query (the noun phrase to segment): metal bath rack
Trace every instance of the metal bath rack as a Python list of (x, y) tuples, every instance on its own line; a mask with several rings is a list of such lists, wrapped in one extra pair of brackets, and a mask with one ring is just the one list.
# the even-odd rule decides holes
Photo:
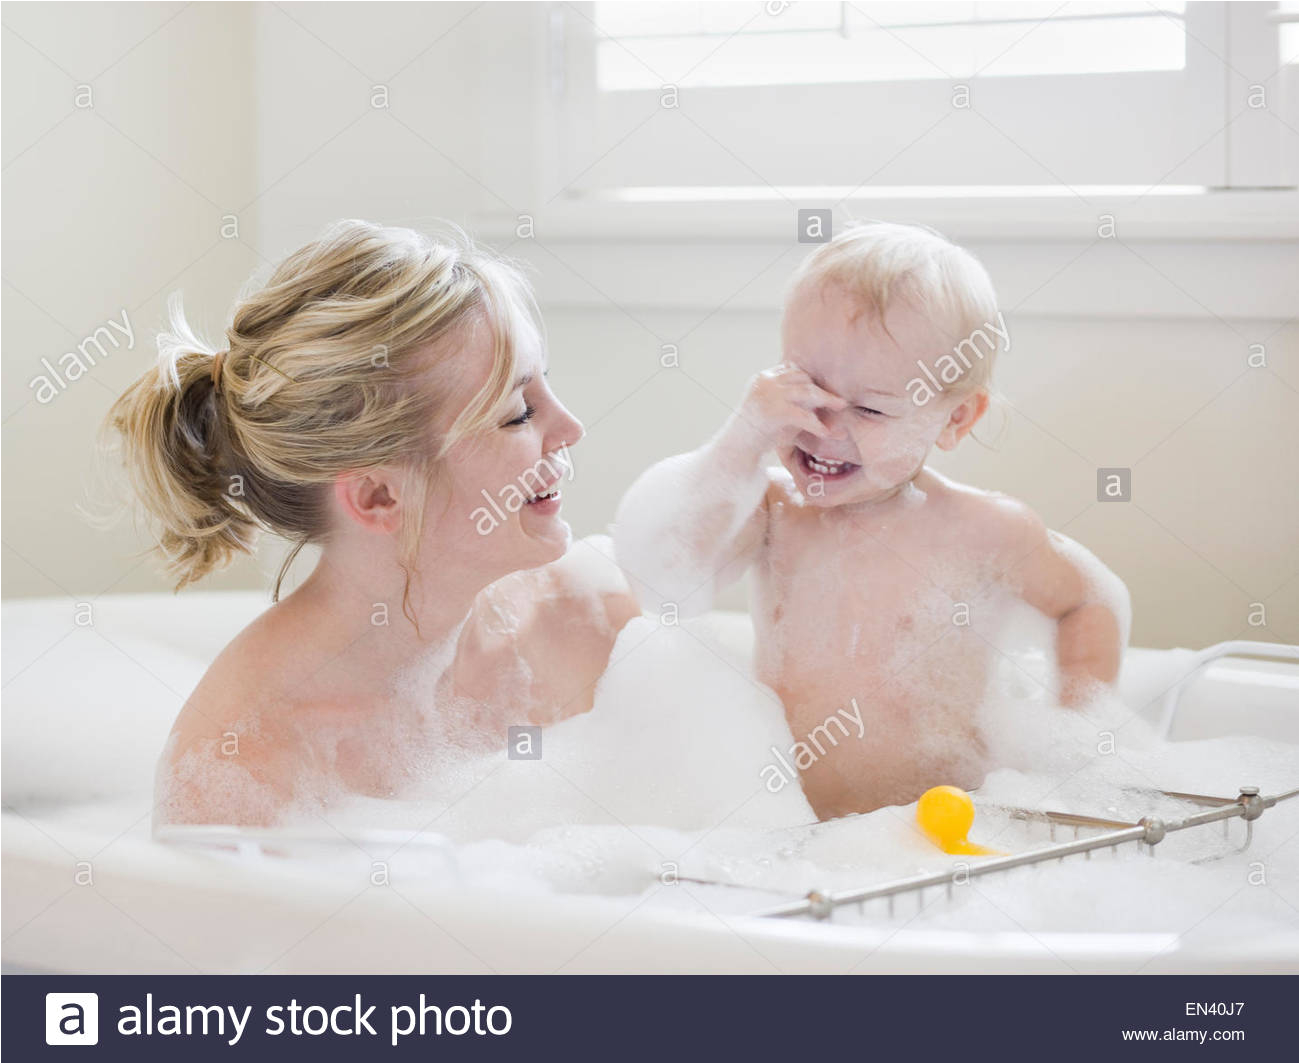
[[(1153, 857), (1156, 845), (1172, 833), (1222, 822), (1227, 837), (1229, 820), (1242, 819), (1246, 824), (1246, 838), (1238, 853), (1249, 847), (1253, 838), (1253, 822), (1277, 803), (1297, 798), (1297, 789), (1262, 797), (1259, 787), (1242, 786), (1236, 799), (1158, 790), (1150, 793), (1204, 807), (1204, 811), (1177, 820), (1150, 816), (1131, 822), (1058, 812), (987, 806), (1020, 820), (1047, 823), (1053, 844), (1004, 857), (968, 859), (962, 874), (970, 879), (1082, 853), (1087, 860), (1093, 851), (1132, 842), (1146, 846)], [(803, 898), (753, 914), (768, 917), (810, 916), (819, 920), (828, 920), (836, 909), (885, 897), (892, 917), (895, 897), (916, 891), (919, 903), (927, 887), (944, 887), (951, 898), (954, 881), (951, 870), (898, 879), (869, 887), (839, 891), (812, 890)], [(1224, 657), (1245, 656), (1300, 661), (1300, 647), (1247, 641), (1229, 641), (1210, 646), (1197, 653), (1190, 669), (1163, 696), (1157, 732), (1162, 739), (1168, 739), (1183, 695), (1205, 668)], [(1073, 829), (1074, 838), (1069, 842), (1055, 843), (1056, 830), (1062, 827)], [(1080, 829), (1100, 829), (1100, 834), (1079, 838)], [(1217, 859), (1201, 857), (1194, 864)]]
[[(1237, 798), (1225, 798), (1161, 790), (1160, 795), (1207, 807), (1204, 811), (1176, 820), (1147, 815), (1134, 823), (1066, 813), (1000, 807), (1014, 819), (1047, 823), (1054, 839), (1057, 827), (1072, 828), (1074, 839), (1003, 857), (969, 859), (963, 864), (962, 873), (967, 879), (1080, 854), (1089, 859), (1092, 851), (1132, 842), (1147, 846), (1152, 857), (1156, 846), (1171, 833), (1222, 822), (1226, 836), (1229, 821), (1240, 818), (1246, 822), (1246, 839), (1239, 851), (1247, 849), (1253, 839), (1253, 822), (1278, 803), (1298, 797), (1296, 789), (1264, 797), (1256, 786), (1241, 787)], [(868, 900), (888, 899), (891, 916), (895, 897), (916, 891), (919, 903), (926, 888), (945, 887), (950, 898), (954, 883), (952, 870), (898, 879), (869, 887), (836, 891), (813, 890), (800, 899), (753, 914), (765, 917), (809, 916), (819, 920), (828, 920), (836, 909), (849, 905), (863, 906)], [(1100, 834), (1079, 839), (1079, 831), (1084, 828), (1102, 829)]]

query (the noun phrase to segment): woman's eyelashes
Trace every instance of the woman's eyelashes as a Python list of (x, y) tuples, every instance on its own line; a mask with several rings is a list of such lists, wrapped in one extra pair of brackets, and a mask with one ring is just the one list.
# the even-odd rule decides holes
[[(520, 398), (524, 404), (523, 412), (511, 420), (507, 421), (503, 427), (518, 427), (524, 425), (534, 418), (538, 411), (536, 404), (521, 394)], [(551, 401), (552, 397), (550, 392), (543, 386), (540, 391), (534, 395), (534, 399), (545, 405)], [(546, 377), (548, 371), (542, 371), (542, 378)]]
[(536, 408), (529, 404), (526, 404), (523, 412), (516, 418), (507, 422), (505, 426), (521, 426), (527, 423), (536, 414)]
[(882, 411), (872, 408), (861, 406), (859, 406), (854, 408), (858, 413), (864, 416), (887, 416)]

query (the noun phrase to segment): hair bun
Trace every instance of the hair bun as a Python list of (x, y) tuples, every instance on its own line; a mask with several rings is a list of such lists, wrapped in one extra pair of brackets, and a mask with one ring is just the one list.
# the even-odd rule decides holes
[(220, 385), (221, 375), (225, 359), (229, 352), (228, 350), (217, 351), (213, 356), (211, 373), (210, 377), (214, 391), (220, 391)]

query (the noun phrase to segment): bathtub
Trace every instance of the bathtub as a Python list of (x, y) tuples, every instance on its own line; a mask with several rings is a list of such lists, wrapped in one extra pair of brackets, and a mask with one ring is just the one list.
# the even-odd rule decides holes
[[(1296, 973), (1295, 937), (1232, 935), (1212, 941), (1173, 941), (1168, 934), (934, 930), (785, 919), (643, 903), (642, 896), (518, 891), (505, 882), (464, 888), (443, 866), (446, 855), (437, 837), (415, 839), (404, 852), (427, 870), (396, 885), (357, 878), (358, 846), (337, 838), (281, 840), (269, 856), (264, 845), (163, 845), (150, 835), (153, 765), (178, 707), (221, 647), (267, 604), (261, 593), (103, 596), (92, 603), (35, 599), (4, 602), (3, 963), (12, 971), (124, 973), (1072, 973)], [(1232, 644), (1209, 651), (1133, 649), (1121, 680), (1122, 695), (1174, 741), (1247, 733), (1294, 745), (1298, 739), (1295, 648)], [(751, 633), (745, 616), (719, 613), (709, 621), (719, 643), (743, 658)], [(382, 827), (361, 843), (384, 843)], [(1285, 660), (1262, 659), (1261, 648)]]

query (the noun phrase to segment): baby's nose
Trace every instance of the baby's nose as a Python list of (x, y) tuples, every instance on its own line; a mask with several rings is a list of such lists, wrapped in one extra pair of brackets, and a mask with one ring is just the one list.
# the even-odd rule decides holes
[(824, 429), (823, 436), (828, 440), (847, 440), (849, 436), (843, 420), (843, 411), (836, 411), (826, 407), (821, 407), (816, 411)]

